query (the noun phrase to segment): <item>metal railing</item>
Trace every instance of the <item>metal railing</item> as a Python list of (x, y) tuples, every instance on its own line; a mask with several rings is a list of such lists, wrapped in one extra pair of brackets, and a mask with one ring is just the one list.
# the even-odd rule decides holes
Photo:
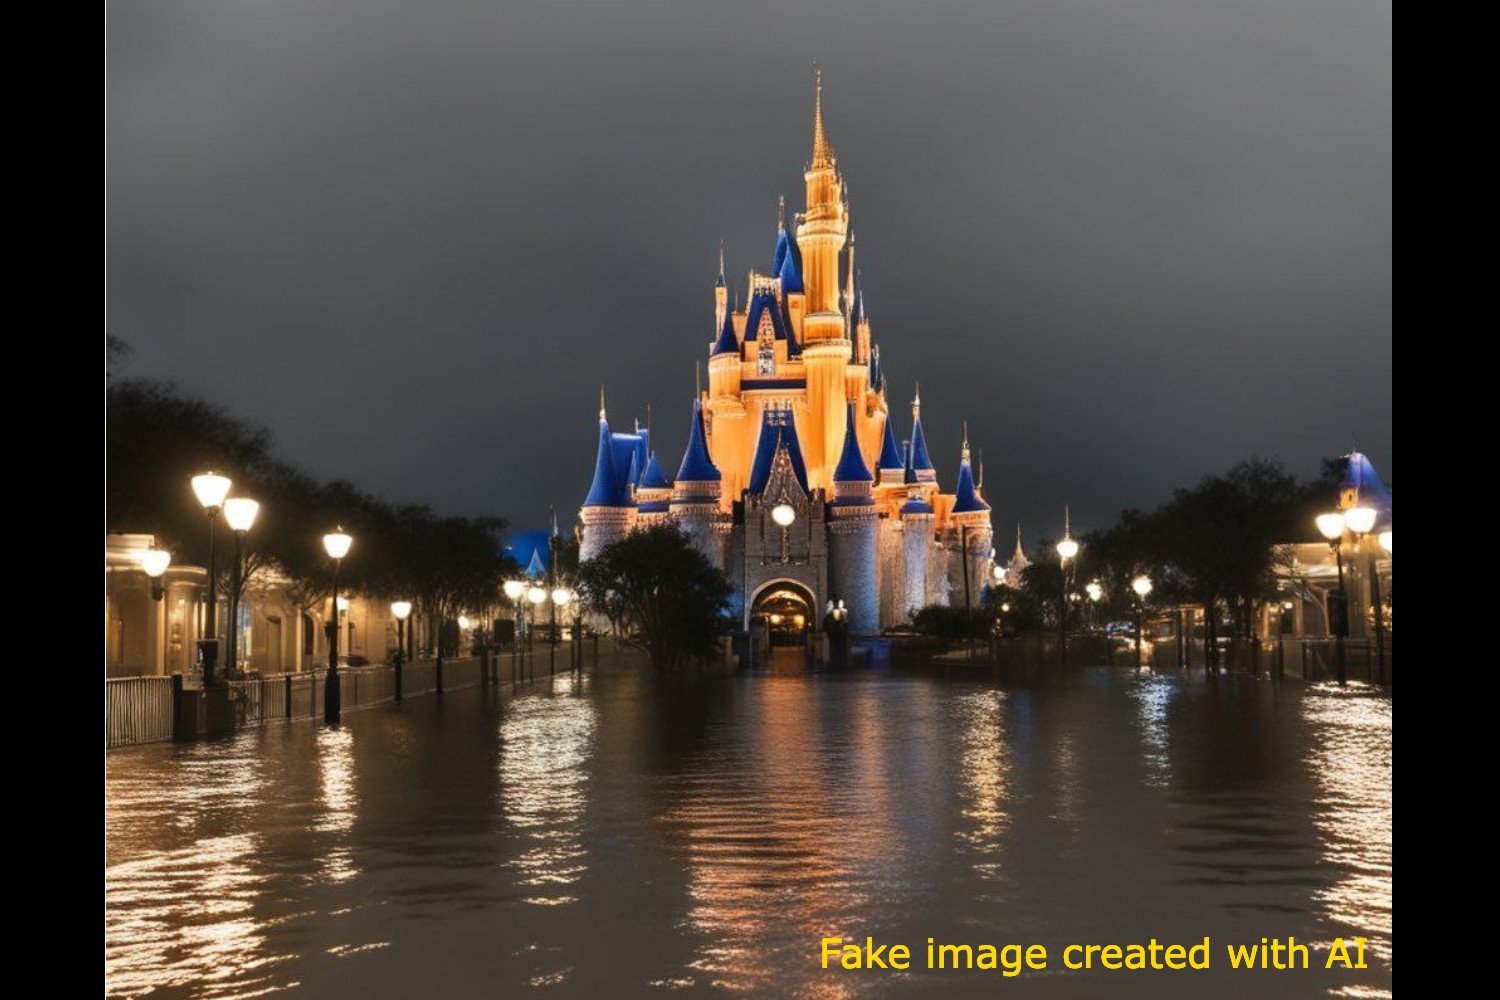
[(135, 677), (108, 679), (105, 684), (105, 713), (106, 745), (112, 747), (165, 740), (172, 738), (174, 723), (174, 685), (172, 677)]
[[(105, 683), (105, 714), (106, 746), (111, 748), (201, 735), (207, 730), (202, 688), (183, 687), (179, 677), (106, 678)], [(232, 725), (236, 728), (263, 725), (269, 722), (322, 717), (326, 673), (321, 667), (302, 672), (241, 678), (227, 682)], [(340, 668), (342, 710), (347, 712), (391, 701), (394, 697), (395, 671), (391, 664)], [(483, 681), (479, 657), (446, 659), (443, 669), (443, 690), (476, 686)], [(429, 694), (437, 689), (436, 662), (430, 660), (407, 664), (403, 669), (403, 698)]]

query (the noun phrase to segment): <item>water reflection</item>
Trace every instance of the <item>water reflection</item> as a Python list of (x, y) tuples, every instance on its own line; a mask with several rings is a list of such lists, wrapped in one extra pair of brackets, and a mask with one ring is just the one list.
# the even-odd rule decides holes
[(1391, 959), (1392, 798), (1391, 701), (1357, 684), (1344, 690), (1332, 685), (1321, 685), (1303, 703), (1303, 711), (1312, 728), (1312, 769), (1318, 789), (1313, 815), (1325, 861), (1336, 875), (1332, 884), (1318, 892), (1334, 934), (1370, 933), (1369, 951), (1386, 963)]
[[(816, 942), (825, 935), (893, 941), (1121, 940), (1134, 936), (1255, 940), (1269, 932), (1322, 942), (1338, 934), (1370, 937), (1371, 970), (1274, 981), (1285, 995), (1389, 995), (1391, 951), (1390, 699), (1234, 677), (1082, 670), (973, 681), (887, 674), (659, 680), (646, 673), (562, 676), (513, 691), (466, 690), (348, 715), (337, 731), (309, 722), (248, 732), (228, 742), (120, 750), (107, 756), (106, 971), (110, 996), (438, 996), (458, 1000), (540, 988), (562, 997), (653, 996), (679, 991), (810, 997), (993, 996), (993, 975), (821, 973)], [(1158, 998), (1263, 995), (1268, 979), (1115, 979), (1049, 974), (1026, 983), (1027, 996), (1149, 995)]]

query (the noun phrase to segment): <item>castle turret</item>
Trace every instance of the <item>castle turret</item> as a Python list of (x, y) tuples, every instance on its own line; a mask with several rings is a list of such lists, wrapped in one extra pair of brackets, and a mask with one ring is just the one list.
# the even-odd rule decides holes
[(945, 594), (938, 594), (935, 601), (929, 582), (931, 567), (930, 555), (934, 539), (934, 509), (923, 496), (924, 492), (912, 463), (912, 450), (908, 444), (904, 478), (908, 496), (900, 510), (903, 538), (903, 609), (908, 615), (932, 603), (945, 603)]
[(662, 523), (667, 520), (672, 492), (672, 485), (665, 480), (655, 451), (650, 451), (646, 468), (639, 480), (636, 491), (638, 525), (645, 526)]
[(959, 556), (964, 562), (957, 567), (960, 579), (967, 582), (967, 599), (972, 607), (985, 583), (983, 576), (984, 568), (992, 543), (990, 507), (977, 493), (970, 457), (970, 451), (965, 427), (958, 478), (950, 517)]
[(723, 566), (722, 534), (718, 529), (722, 475), (710, 458), (704, 434), (701, 402), (695, 398), (688, 442), (674, 485), (669, 505), (670, 513), (699, 550), (716, 566)]
[(719, 269), (714, 288), (715, 306), (715, 329), (723, 325), (728, 314), (728, 292), (725, 271), (725, 263), (723, 242), (721, 240), (719, 250)]
[(913, 427), (909, 467), (915, 475), (917, 481), (924, 484), (936, 484), (937, 480), (936, 471), (929, 455), (921, 420), (921, 409), (920, 390), (918, 386), (912, 405)]
[(826, 136), (823, 119), (821, 76), (816, 85), (812, 159), (804, 175), (806, 184), (806, 210), (798, 226), (797, 242), (801, 252), (807, 311), (802, 330), (802, 356), (806, 366), (807, 430), (804, 443), (813, 487), (829, 488), (840, 450), (846, 397), (846, 367), (851, 357), (851, 343), (846, 334), (846, 319), (839, 306), (839, 261), (847, 236), (848, 218), (834, 152)]
[(637, 512), (634, 496), (633, 462), (639, 437), (635, 435), (612, 434), (608, 422), (601, 388), (599, 419), (599, 442), (593, 479), (580, 513), (583, 529), (579, 555), (580, 561), (589, 561), (609, 545), (621, 539), (633, 528)]
[(846, 424), (841, 456), (833, 477), (835, 497), (830, 505), (829, 520), (831, 566), (830, 597), (845, 601), (850, 614), (850, 628), (855, 635), (871, 635), (879, 632), (879, 601), (876, 560), (877, 521), (872, 492), (872, 474), (861, 454), (856, 431), (854, 406), (851, 402), (846, 409)]

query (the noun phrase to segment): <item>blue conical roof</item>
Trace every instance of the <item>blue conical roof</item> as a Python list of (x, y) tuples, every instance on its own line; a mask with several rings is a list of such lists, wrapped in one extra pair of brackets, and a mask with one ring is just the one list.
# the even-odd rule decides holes
[(865, 462), (860, 451), (855, 424), (854, 404), (849, 402), (846, 409), (846, 426), (841, 457), (834, 474), (834, 482), (852, 482), (868, 483), (873, 476)]
[(599, 424), (599, 443), (592, 483), (583, 505), (587, 507), (626, 507), (631, 506), (627, 479), (622, 479), (616, 464), (616, 438), (621, 436), (611, 434), (607, 421), (601, 417)]
[(798, 262), (796, 254), (786, 253), (776, 274), (780, 277), (783, 295), (804, 292), (799, 260)]
[(919, 493), (910, 496), (900, 509), (901, 514), (933, 514), (933, 508)]
[(664, 478), (656, 453), (652, 451), (649, 457), (646, 469), (641, 477), (639, 485), (646, 489), (663, 489), (670, 488), (670, 484)]
[(777, 240), (773, 258), (771, 273), (779, 275), (783, 265), (791, 250), (792, 241), (784, 226), (778, 229)]
[(542, 577), (546, 575), (546, 568), (541, 559), (540, 554), (540, 547), (533, 548), (531, 559), (526, 570), (526, 575), (534, 579)]
[(732, 311), (726, 308), (722, 327), (711, 354), (716, 357), (725, 354), (738, 354), (740, 350), (739, 341), (734, 329)]
[(926, 471), (931, 471), (935, 468), (929, 456), (926, 441), (919, 414), (915, 414), (913, 420), (913, 433), (911, 447), (911, 467), (919, 472)]
[(903, 441), (903, 452), (905, 457), (904, 472), (904, 483), (908, 485), (916, 484), (918, 481), (916, 471), (912, 463), (912, 450), (910, 440)]
[(688, 444), (676, 478), (678, 482), (719, 482), (723, 477), (709, 456), (703, 426), (701, 401), (695, 400), (694, 404)]
[(882, 449), (876, 465), (880, 469), (900, 469), (905, 468), (901, 450), (894, 435), (893, 421), (888, 416), (885, 422), (885, 431)]
[(990, 509), (989, 505), (976, 494), (972, 465), (966, 454), (961, 461), (952, 512), (957, 514), (986, 511)]
[(789, 339), (789, 330), (781, 309), (773, 293), (768, 290), (760, 290), (752, 296), (747, 312), (745, 335), (748, 339), (757, 339), (763, 315), (768, 315), (771, 320), (775, 339)]
[(776, 453), (782, 446), (787, 449), (791, 466), (803, 490), (809, 490), (805, 464), (791, 413), (783, 410), (767, 410), (763, 414), (761, 431), (757, 443), (748, 490), (753, 493), (762, 493), (769, 481)]
[(1367, 457), (1362, 452), (1354, 451), (1347, 456), (1347, 464), (1345, 476), (1340, 488), (1341, 500), (1346, 499), (1351, 502), (1357, 499), (1360, 504), (1375, 508), (1379, 515), (1377, 527), (1388, 527), (1392, 520), (1392, 500), (1390, 491), (1383, 482)]

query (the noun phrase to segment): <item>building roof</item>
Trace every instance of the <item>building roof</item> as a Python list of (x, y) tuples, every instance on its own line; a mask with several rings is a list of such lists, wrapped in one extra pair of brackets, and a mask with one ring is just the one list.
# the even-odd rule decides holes
[(710, 356), (719, 356), (725, 354), (738, 354), (740, 350), (740, 343), (734, 328), (732, 311), (726, 308), (722, 328)]
[(965, 454), (961, 460), (952, 513), (958, 514), (988, 511), (991, 507), (977, 495), (971, 463), (965, 447)]
[(629, 441), (637, 435), (612, 434), (606, 419), (601, 415), (599, 422), (599, 442), (592, 482), (583, 504), (584, 507), (630, 507), (634, 505), (630, 492), (631, 459), (635, 446)]
[(640, 478), (639, 487), (647, 489), (669, 489), (670, 485), (665, 479), (658, 460), (656, 452), (652, 451), (649, 456), (646, 469)]
[(905, 465), (900, 448), (894, 434), (893, 422), (888, 415), (885, 423), (884, 438), (881, 452), (877, 461), (877, 469), (903, 469)]
[[(846, 425), (841, 458), (835, 470), (833, 478), (835, 483), (852, 483), (869, 484), (873, 476), (861, 454), (855, 426), (855, 418), (854, 403), (850, 402), (846, 408)], [(867, 494), (864, 499), (868, 501)]]
[(802, 489), (809, 492), (807, 473), (791, 411), (767, 409), (763, 414), (762, 425), (756, 448), (748, 490), (752, 493), (762, 493), (769, 482), (776, 455), (780, 449), (786, 448), (792, 469)]
[(936, 470), (929, 456), (919, 412), (914, 411), (910, 467), (919, 472)]
[(695, 399), (694, 403), (688, 443), (676, 478), (678, 482), (719, 482), (722, 478), (721, 474), (710, 458), (704, 434), (701, 401)]
[(1354, 451), (1347, 456), (1347, 464), (1345, 476), (1340, 488), (1340, 509), (1347, 508), (1359, 504), (1372, 507), (1378, 512), (1377, 529), (1390, 527), (1392, 520), (1392, 500), (1390, 491), (1383, 482), (1367, 457), (1362, 452)]
[(922, 496), (920, 492), (913, 492), (900, 509), (900, 514), (933, 514), (933, 508)]
[(804, 290), (800, 267), (799, 255), (794, 252), (789, 252), (784, 255), (777, 275), (781, 279), (782, 295), (802, 293)]

